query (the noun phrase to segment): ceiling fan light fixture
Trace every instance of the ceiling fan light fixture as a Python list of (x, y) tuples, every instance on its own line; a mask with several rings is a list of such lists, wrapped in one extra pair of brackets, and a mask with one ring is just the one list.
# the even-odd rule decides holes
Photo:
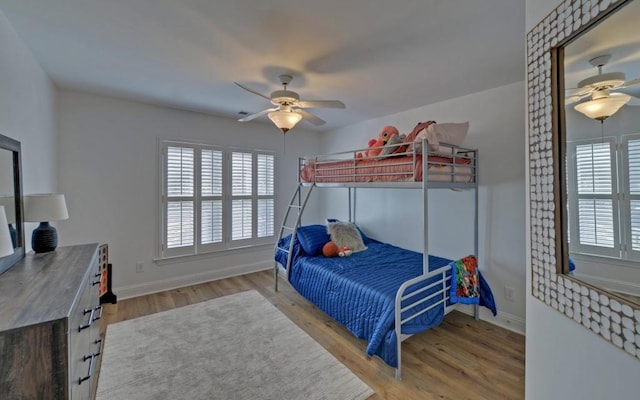
[(578, 104), (573, 108), (588, 117), (596, 120), (603, 121), (617, 112), (627, 103), (631, 100), (631, 96), (623, 93), (613, 93), (606, 97), (598, 98)]
[(302, 119), (302, 115), (292, 111), (286, 111), (281, 110), (268, 113), (269, 118), (282, 132), (286, 134), (290, 130), (294, 128)]

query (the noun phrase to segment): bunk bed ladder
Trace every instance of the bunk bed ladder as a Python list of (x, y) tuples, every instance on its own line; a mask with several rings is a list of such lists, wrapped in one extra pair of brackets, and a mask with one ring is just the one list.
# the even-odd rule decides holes
[[(308, 189), (305, 194), (303, 189), (306, 185), (299, 183), (289, 203), (283, 219), (275, 246), (275, 250), (281, 250), (287, 254), (287, 264), (285, 268), (288, 277), (288, 274), (292, 259), (291, 255), (293, 251), (293, 246), (296, 237), (297, 229), (300, 225), (302, 214), (309, 198), (313, 188), (315, 185), (308, 186)], [(279, 247), (278, 244), (284, 235), (291, 233), (292, 239), (288, 249)], [(279, 272), (277, 260), (274, 263), (274, 288), (277, 293), (278, 290), (278, 274)]]

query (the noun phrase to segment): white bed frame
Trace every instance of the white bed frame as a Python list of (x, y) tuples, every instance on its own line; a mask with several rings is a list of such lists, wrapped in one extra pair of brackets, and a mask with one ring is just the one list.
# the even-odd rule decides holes
[[(397, 380), (401, 380), (401, 343), (413, 335), (400, 333), (403, 325), (422, 314), (436, 307), (443, 307), (445, 315), (455, 309), (455, 305), (448, 306), (450, 284), (447, 282), (446, 273), (451, 267), (445, 266), (429, 272), (428, 255), (428, 189), (474, 189), (474, 255), (478, 255), (478, 161), (477, 150), (458, 147), (441, 142), (439, 151), (428, 151), (422, 159), (423, 180), (417, 182), (415, 168), (411, 172), (414, 179), (392, 182), (354, 182), (343, 182), (339, 183), (317, 182), (302, 182), (298, 176), (299, 184), (290, 201), (281, 226), (275, 249), (287, 253), (287, 265), (283, 266), (276, 262), (274, 268), (275, 291), (278, 291), (278, 276), (281, 271), (287, 278), (291, 267), (293, 246), (303, 212), (314, 187), (332, 187), (349, 188), (349, 222), (355, 222), (355, 204), (356, 188), (386, 188), (421, 189), (423, 206), (423, 274), (405, 282), (399, 288), (395, 298), (395, 331), (397, 339), (397, 357), (398, 365), (394, 374)], [(357, 149), (357, 150), (299, 159), (300, 172), (309, 162), (313, 162), (318, 169), (325, 165), (323, 178), (328, 178), (326, 172), (331, 170), (331, 162), (353, 159), (354, 171), (357, 167), (357, 154), (367, 149)], [(429, 157), (442, 156), (454, 158), (446, 172), (428, 173)], [(402, 313), (412, 309), (436, 296), (443, 296), (441, 300), (403, 320)], [(404, 300), (437, 286), (442, 287), (439, 291), (405, 306), (401, 305)], [(438, 281), (407, 295), (405, 292), (408, 287), (437, 276)], [(415, 166), (418, 154), (415, 147), (412, 151), (395, 156), (399, 163), (406, 163), (406, 155), (413, 157), (413, 165)], [(279, 240), (289, 232), (293, 235), (288, 249), (278, 247)], [(455, 157), (462, 157), (471, 159), (471, 164), (460, 166), (455, 162)], [(429, 147), (425, 139), (422, 143), (423, 150)], [(478, 305), (474, 309), (475, 318), (478, 319)], [(342, 171), (339, 178), (346, 177)]]

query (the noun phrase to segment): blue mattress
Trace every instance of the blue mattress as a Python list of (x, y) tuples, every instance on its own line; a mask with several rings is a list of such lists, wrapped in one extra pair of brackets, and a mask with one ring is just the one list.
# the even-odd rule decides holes
[[(289, 279), (291, 284), (302, 295), (330, 316), (343, 325), (357, 337), (368, 342), (366, 353), (371, 356), (378, 355), (390, 366), (397, 367), (394, 303), (396, 294), (401, 284), (410, 279), (422, 275), (422, 254), (372, 240), (367, 243), (368, 249), (354, 254), (349, 257), (326, 258), (322, 256), (309, 256), (295, 243)], [(440, 306), (429, 310), (403, 326), (402, 333), (409, 334), (418, 333), (440, 324), (444, 317), (444, 309)], [(434, 270), (448, 264), (451, 260), (429, 255), (429, 269)], [(440, 294), (409, 313), (414, 313), (443, 298)], [(286, 253), (277, 250), (275, 259), (286, 266)], [(279, 248), (289, 248), (290, 235), (279, 241)], [(409, 289), (409, 292), (439, 280), (434, 278)], [(438, 289), (433, 288), (418, 296), (427, 296)]]

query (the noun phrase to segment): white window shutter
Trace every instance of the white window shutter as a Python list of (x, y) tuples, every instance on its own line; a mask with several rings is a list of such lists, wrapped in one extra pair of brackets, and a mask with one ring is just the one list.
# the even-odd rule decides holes
[(640, 135), (632, 135), (625, 138), (623, 142), (623, 146), (626, 164), (626, 172), (627, 194), (623, 197), (624, 209), (628, 214), (625, 219), (628, 244), (626, 250), (628, 260), (640, 261)]
[(224, 155), (223, 150), (207, 148), (201, 148), (200, 153), (200, 236), (199, 250), (203, 251), (207, 249), (214, 250), (222, 245), (224, 241), (223, 230), (223, 171)]
[(196, 230), (195, 221), (195, 148), (169, 145), (165, 149), (165, 180), (164, 185), (165, 189), (164, 214), (165, 218), (164, 233), (164, 243), (163, 254), (169, 256), (193, 253), (195, 246), (195, 234)]
[(161, 254), (162, 258), (204, 253), (220, 250), (271, 243), (274, 239), (275, 197), (275, 155), (257, 151), (228, 151), (208, 145), (166, 141), (162, 143), (163, 175), (161, 198), (162, 212)]
[(614, 144), (613, 139), (584, 141), (570, 144), (569, 153), (573, 152), (575, 185), (573, 189), (574, 193), (570, 193), (572, 216), (577, 219), (574, 233), (576, 242), (570, 241), (570, 249), (582, 253), (615, 257), (620, 257), (619, 234), (619, 207), (617, 201), (617, 189)]

